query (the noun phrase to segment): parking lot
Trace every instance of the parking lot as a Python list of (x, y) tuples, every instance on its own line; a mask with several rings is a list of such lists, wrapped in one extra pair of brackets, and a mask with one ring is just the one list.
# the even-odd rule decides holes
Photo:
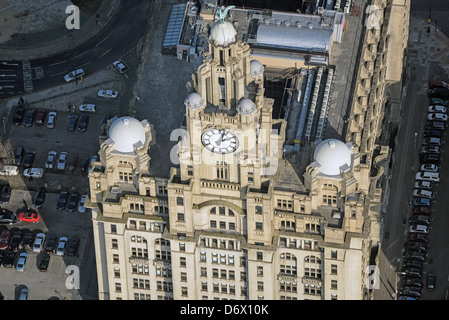
[[(39, 214), (41, 218), (37, 223), (19, 221), (13, 224), (0, 224), (0, 232), (6, 229), (13, 231), (19, 230), (23, 234), (31, 232), (35, 235), (40, 232), (59, 237), (76, 238), (80, 240), (77, 254), (73, 256), (51, 254), (50, 262), (46, 273), (38, 270), (41, 254), (27, 250), (29, 258), (24, 272), (18, 272), (14, 265), (10, 269), (0, 264), (0, 297), (9, 300), (18, 299), (20, 290), (25, 287), (29, 289), (29, 300), (52, 299), (95, 299), (97, 294), (96, 274), (90, 211), (83, 213), (77, 211), (57, 210), (57, 199), (62, 190), (76, 192), (80, 195), (88, 194), (89, 188), (86, 167), (82, 168), (81, 164), (91, 159), (98, 152), (100, 128), (105, 116), (112, 117), (119, 113), (120, 99), (105, 99), (96, 95), (99, 89), (111, 89), (119, 91), (120, 85), (114, 77), (109, 84), (104, 81), (105, 75), (98, 86), (90, 85), (88, 89), (82, 90), (73, 86), (75, 91), (49, 99), (41, 100), (37, 97), (24, 97), (25, 111), (33, 108), (37, 111), (43, 109), (48, 113), (52, 111), (57, 112), (56, 123), (53, 128), (47, 127), (46, 122), (36, 126), (35, 119), (30, 127), (21, 124), (13, 125), (13, 117), (18, 104), (12, 106), (6, 120), (6, 137), (15, 151), (18, 146), (22, 146), (25, 152), (36, 151), (31, 167), (44, 169), (44, 177), (37, 179), (22, 176), (25, 169), (23, 162), (19, 165), (19, 174), (14, 176), (0, 176), (0, 187), (8, 184), (13, 188), (9, 202), (0, 206), (18, 215), (29, 208)], [(79, 121), (72, 132), (68, 130), (69, 117), (75, 115), (80, 118), (83, 114), (89, 117), (86, 131), (78, 130)], [(46, 197), (42, 207), (36, 208), (32, 202), (39, 188), (46, 188)], [(61, 152), (67, 152), (68, 156), (64, 170), (58, 169), (57, 162)], [(53, 168), (45, 168), (49, 151), (55, 151), (57, 155)], [(81, 103), (96, 104), (96, 112), (80, 112), (79, 107)], [(15, 259), (26, 249), (18, 248)], [(63, 89), (52, 88), (53, 92), (68, 89), (66, 84)], [(68, 101), (71, 101), (75, 108), (68, 108)], [(45, 91), (41, 93), (36, 93), (45, 96)], [(75, 273), (70, 275), (67, 271)]]

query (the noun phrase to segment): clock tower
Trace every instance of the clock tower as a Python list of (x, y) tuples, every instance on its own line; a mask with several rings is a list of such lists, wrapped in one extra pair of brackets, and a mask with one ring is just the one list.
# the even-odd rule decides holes
[[(256, 246), (262, 244), (267, 245), (271, 244), (271, 233), (259, 229), (271, 230), (271, 222), (269, 205), (271, 199), (254, 199), (253, 190), (266, 194), (266, 186), (271, 186), (277, 170), (277, 161), (282, 152), (285, 128), (284, 120), (272, 120), (272, 111), (274, 100), (264, 96), (264, 67), (259, 61), (251, 59), (249, 45), (238, 40), (233, 24), (222, 17), (210, 27), (208, 52), (203, 53), (203, 62), (192, 76), (184, 103), (186, 110), (186, 131), (178, 143), (178, 150), (179, 167), (172, 168), (167, 188), (170, 210), (170, 234), (172, 246), (172, 259), (190, 259), (192, 263), (200, 258), (201, 248), (212, 248), (219, 241), (223, 250), (221, 255), (229, 256), (231, 250), (233, 259), (246, 260), (251, 254), (245, 246), (249, 243)], [(190, 243), (191, 256), (186, 252), (177, 252), (178, 246), (186, 249), (186, 244)], [(261, 208), (266, 200), (266, 210), (259, 209), (255, 218), (254, 201), (259, 201), (257, 208)], [(173, 275), (177, 274), (176, 265), (173, 265)], [(217, 245), (210, 254), (217, 254)], [(192, 283), (192, 292), (196, 288)], [(279, 122), (276, 126), (273, 121)]]

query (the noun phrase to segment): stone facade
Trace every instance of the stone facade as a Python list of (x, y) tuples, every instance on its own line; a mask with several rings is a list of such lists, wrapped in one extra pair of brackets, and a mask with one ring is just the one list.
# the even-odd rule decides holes
[(147, 121), (133, 122), (132, 132), (145, 132), (144, 142), (129, 135), (131, 152), (116, 150), (119, 143), (111, 138), (119, 133), (126, 137), (128, 122), (121, 118), (112, 122), (108, 137), (102, 140), (98, 161), (93, 162), (89, 174), (91, 192), (89, 204), (92, 210), (100, 299), (252, 299), (268, 299), (359, 300), (368, 297), (366, 281), (369, 270), (371, 249), (378, 241), (371, 228), (379, 219), (371, 217), (372, 207), (380, 204), (380, 190), (373, 185), (371, 160), (382, 117), (376, 118), (382, 107), (385, 88), (382, 84), (385, 74), (385, 41), (380, 30), (367, 31), (360, 71), (360, 78), (354, 98), (351, 121), (347, 134), (347, 143), (332, 139), (316, 142), (311, 160), (299, 177), (300, 189), (279, 184), (280, 176), (289, 178), (291, 165), (283, 156), (286, 120), (272, 118), (273, 100), (264, 96), (264, 67), (251, 57), (248, 45), (234, 39), (232, 25), (219, 20), (220, 30), (214, 32), (203, 62), (192, 76), (185, 102), (186, 114), (186, 130), (172, 159), (180, 165), (173, 166), (169, 177), (155, 177), (148, 174), (150, 163), (147, 151), (155, 141), (152, 127)]

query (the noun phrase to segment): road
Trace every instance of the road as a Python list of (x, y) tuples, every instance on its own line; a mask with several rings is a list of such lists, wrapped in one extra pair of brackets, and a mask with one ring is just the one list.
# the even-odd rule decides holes
[[(20, 95), (21, 93), (44, 89), (65, 83), (63, 76), (76, 68), (83, 68), (87, 76), (97, 71), (108, 67), (116, 60), (123, 60), (130, 70), (123, 76), (126, 92), (122, 93), (123, 99), (122, 111), (126, 110), (126, 102), (129, 101), (131, 87), (134, 80), (134, 72), (137, 66), (137, 50), (139, 42), (145, 34), (151, 1), (143, 1), (137, 5), (129, 5), (128, 1), (121, 0), (115, 13), (108, 22), (98, 33), (80, 45), (58, 54), (45, 58), (29, 61), (0, 61), (0, 98)], [(77, 32), (77, 30), (68, 30), (68, 36), (71, 36), (70, 32)]]

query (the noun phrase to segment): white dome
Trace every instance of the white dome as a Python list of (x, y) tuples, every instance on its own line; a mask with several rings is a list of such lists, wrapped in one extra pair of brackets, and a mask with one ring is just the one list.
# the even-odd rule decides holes
[(226, 46), (236, 41), (236, 32), (233, 26), (230, 22), (221, 20), (216, 22), (215, 22), (210, 31), (210, 41), (215, 45)]
[(189, 93), (184, 102), (185, 106), (190, 108), (195, 109), (201, 108), (204, 104), (204, 101), (199, 94), (195, 92), (190, 92), (192, 93)]
[(250, 74), (252, 77), (256, 77), (262, 75), (264, 71), (264, 66), (260, 62), (256, 60), (252, 60), (250, 63)]
[(140, 143), (144, 144), (145, 140), (145, 131), (144, 127), (141, 122), (136, 119), (132, 117), (125, 116), (118, 119), (113, 122), (109, 130), (109, 137), (114, 143), (113, 148), (120, 152), (133, 152), (135, 143)]
[(347, 145), (343, 142), (339, 140), (333, 139), (328, 139), (321, 142), (316, 148), (314, 152), (314, 160), (320, 164), (320, 172), (327, 175), (340, 175), (340, 167), (347, 165), (349, 168), (351, 165), (351, 152)]
[(240, 114), (248, 115), (254, 113), (255, 109), (256, 111), (256, 106), (254, 102), (250, 99), (248, 98), (243, 98), (239, 101), (238, 105), (237, 110)]

